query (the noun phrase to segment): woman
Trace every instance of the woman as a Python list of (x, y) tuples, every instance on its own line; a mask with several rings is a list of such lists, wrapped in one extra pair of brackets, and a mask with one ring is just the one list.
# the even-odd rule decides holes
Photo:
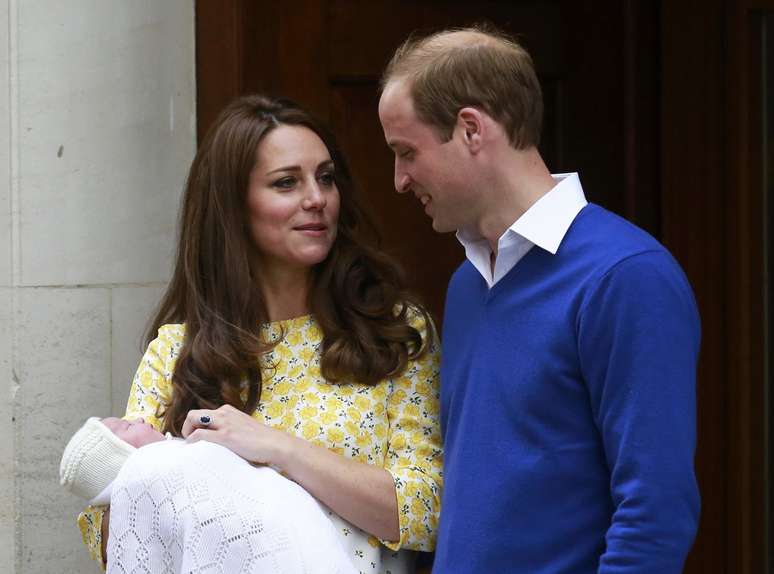
[[(288, 101), (252, 96), (238, 99), (222, 112), (193, 161), (183, 199), (178, 250), (174, 274), (148, 335), (159, 334), (150, 344), (134, 379), (125, 418), (141, 418), (165, 432), (224, 445), (251, 463), (273, 465), (354, 527), (371, 535), (370, 543), (380, 550), (372, 571), (409, 571), (410, 555), (403, 550), (432, 550), (438, 514), (442, 464), (438, 420), (438, 350), (427, 314), (404, 291), (393, 263), (362, 242), (364, 216), (357, 203), (347, 167), (332, 136), (307, 114)], [(102, 509), (89, 507), (78, 519), (85, 541), (96, 558), (104, 554)]]

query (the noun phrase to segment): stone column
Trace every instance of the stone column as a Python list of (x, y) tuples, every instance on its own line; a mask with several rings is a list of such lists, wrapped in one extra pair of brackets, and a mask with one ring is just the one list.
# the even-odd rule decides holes
[(74, 520), (83, 503), (58, 486), (58, 465), (62, 450), (71, 433), (90, 415), (122, 414), (132, 375), (141, 355), (140, 334), (170, 274), (178, 201), (195, 147), (194, 0), (0, 0), (0, 381), (0, 420), (6, 430), (0, 433), (0, 571), (5, 573), (100, 572), (97, 564), (89, 560)]

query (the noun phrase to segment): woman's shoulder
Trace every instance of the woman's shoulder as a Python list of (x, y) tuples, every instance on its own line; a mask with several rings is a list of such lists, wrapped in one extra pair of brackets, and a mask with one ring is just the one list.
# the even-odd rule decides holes
[(402, 317), (407, 325), (416, 330), (421, 339), (421, 351), (417, 358), (425, 357), (437, 354), (440, 342), (433, 318), (428, 310), (416, 302), (410, 301), (404, 301), (404, 302), (396, 304), (395, 309), (396, 316)]
[(424, 338), (429, 328), (433, 332), (435, 328), (432, 318), (427, 310), (415, 302), (405, 301), (396, 304), (395, 309), (395, 313), (399, 316), (405, 317), (406, 323), (421, 333)]
[(162, 325), (158, 328), (156, 340), (161, 342), (172, 343), (181, 343), (185, 336), (185, 324), (179, 323), (170, 323)]

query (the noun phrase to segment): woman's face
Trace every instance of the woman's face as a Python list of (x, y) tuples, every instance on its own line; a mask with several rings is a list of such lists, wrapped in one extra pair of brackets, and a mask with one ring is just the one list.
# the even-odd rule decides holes
[(257, 162), (251, 173), (246, 201), (251, 235), (257, 248), (262, 272), (270, 273), (283, 269), (308, 268), (325, 260), (336, 238), (339, 209), (339, 194), (334, 179), (334, 166), (327, 148), (319, 137), (309, 127), (281, 125), (264, 137), (257, 151)]

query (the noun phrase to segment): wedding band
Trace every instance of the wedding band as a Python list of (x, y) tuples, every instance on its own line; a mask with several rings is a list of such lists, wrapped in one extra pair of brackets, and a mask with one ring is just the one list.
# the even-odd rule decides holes
[(207, 426), (211, 424), (212, 420), (210, 416), (206, 415), (203, 415), (199, 417), (199, 421), (202, 426)]

